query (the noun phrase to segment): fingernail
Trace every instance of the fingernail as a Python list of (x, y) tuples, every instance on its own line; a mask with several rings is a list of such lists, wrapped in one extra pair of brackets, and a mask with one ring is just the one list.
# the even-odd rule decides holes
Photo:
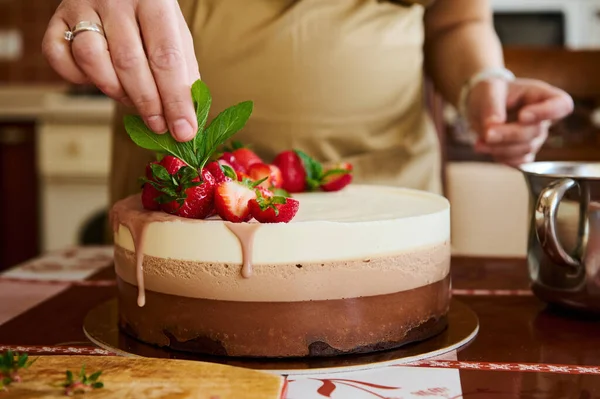
[(535, 122), (536, 118), (534, 113), (527, 111), (525, 111), (521, 113), (520, 118), (522, 122), (527, 123), (531, 123)]
[(149, 127), (155, 132), (158, 133), (164, 133), (166, 132), (168, 128), (165, 120), (162, 116), (158, 115), (154, 115), (156, 116), (152, 116), (148, 117), (146, 122)]
[(495, 130), (492, 129), (488, 131), (487, 136), (486, 142), (492, 144), (498, 143), (502, 141), (502, 139), (501, 134), (500, 134)]
[(178, 139), (183, 141), (187, 141), (191, 139), (195, 134), (191, 125), (187, 120), (183, 119), (178, 119), (180, 120), (175, 121), (173, 125), (173, 133), (176, 137)]

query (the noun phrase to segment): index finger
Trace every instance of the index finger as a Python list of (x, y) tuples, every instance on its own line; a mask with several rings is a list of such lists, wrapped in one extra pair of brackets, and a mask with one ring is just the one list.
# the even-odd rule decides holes
[(162, 100), (164, 113), (171, 132), (175, 138), (181, 141), (187, 141), (193, 138), (197, 132), (198, 126), (191, 95), (191, 86), (193, 82), (189, 82), (189, 76), (184, 45), (179, 26), (179, 19), (177, 13), (177, 1), (153, 0), (144, 0), (139, 7), (139, 22), (151, 69)]

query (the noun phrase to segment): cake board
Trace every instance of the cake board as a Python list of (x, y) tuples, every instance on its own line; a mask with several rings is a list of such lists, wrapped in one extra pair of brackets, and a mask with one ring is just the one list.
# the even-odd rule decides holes
[(92, 342), (102, 348), (122, 356), (126, 356), (194, 360), (228, 365), (270, 372), (283, 375), (303, 375), (324, 372), (330, 373), (365, 370), (397, 364), (405, 364), (442, 355), (451, 351), (466, 347), (476, 336), (479, 329), (478, 317), (468, 306), (452, 298), (448, 315), (448, 327), (438, 335), (423, 341), (405, 345), (399, 348), (365, 354), (345, 355), (326, 357), (276, 359), (254, 358), (240, 358), (205, 355), (171, 350), (167, 348), (162, 348), (141, 342), (120, 331), (118, 327), (118, 308), (116, 299), (112, 299), (91, 310), (85, 318), (83, 328), (86, 335)]

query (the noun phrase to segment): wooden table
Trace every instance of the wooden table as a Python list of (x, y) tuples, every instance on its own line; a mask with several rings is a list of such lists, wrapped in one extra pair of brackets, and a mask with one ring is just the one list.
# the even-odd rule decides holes
[[(435, 360), (416, 365), (425, 372), (442, 369), (452, 369), (458, 374), (461, 393), (452, 397), (446, 390), (413, 391), (411, 395), (392, 397), (539, 398), (600, 398), (600, 319), (585, 318), (551, 309), (531, 294), (525, 259), (497, 259), (453, 258), (452, 267), (454, 295), (473, 309), (480, 318), (480, 332), (473, 342), (446, 360)], [(82, 321), (87, 312), (96, 305), (115, 296), (114, 271), (106, 266), (111, 260), (103, 259), (107, 263), (85, 279), (53, 280), (47, 275), (39, 279), (27, 278), (36, 273), (44, 275), (44, 262), (37, 261), (37, 267), (29, 267), (28, 273), (0, 275), (0, 325), (0, 351), (10, 346), (41, 353), (62, 353), (66, 351), (103, 354), (92, 346), (82, 331)], [(2, 312), (20, 305), (16, 302), (7, 306), (7, 302), (28, 287), (40, 291), (57, 286), (61, 288), (58, 292), (3, 322)], [(363, 397), (392, 398), (379, 391), (377, 395)], [(15, 295), (7, 294), (9, 287), (16, 287)], [(398, 378), (389, 384), (398, 383)]]

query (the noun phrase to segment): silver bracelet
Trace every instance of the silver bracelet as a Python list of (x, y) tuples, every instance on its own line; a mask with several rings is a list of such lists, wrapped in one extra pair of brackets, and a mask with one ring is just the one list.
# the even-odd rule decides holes
[(467, 100), (473, 88), (478, 84), (484, 81), (495, 78), (503, 79), (507, 81), (514, 81), (516, 78), (514, 74), (506, 68), (500, 67), (495, 67), (482, 70), (470, 78), (463, 86), (459, 95), (458, 110), (460, 115), (466, 120), (468, 120), (467, 109)]

